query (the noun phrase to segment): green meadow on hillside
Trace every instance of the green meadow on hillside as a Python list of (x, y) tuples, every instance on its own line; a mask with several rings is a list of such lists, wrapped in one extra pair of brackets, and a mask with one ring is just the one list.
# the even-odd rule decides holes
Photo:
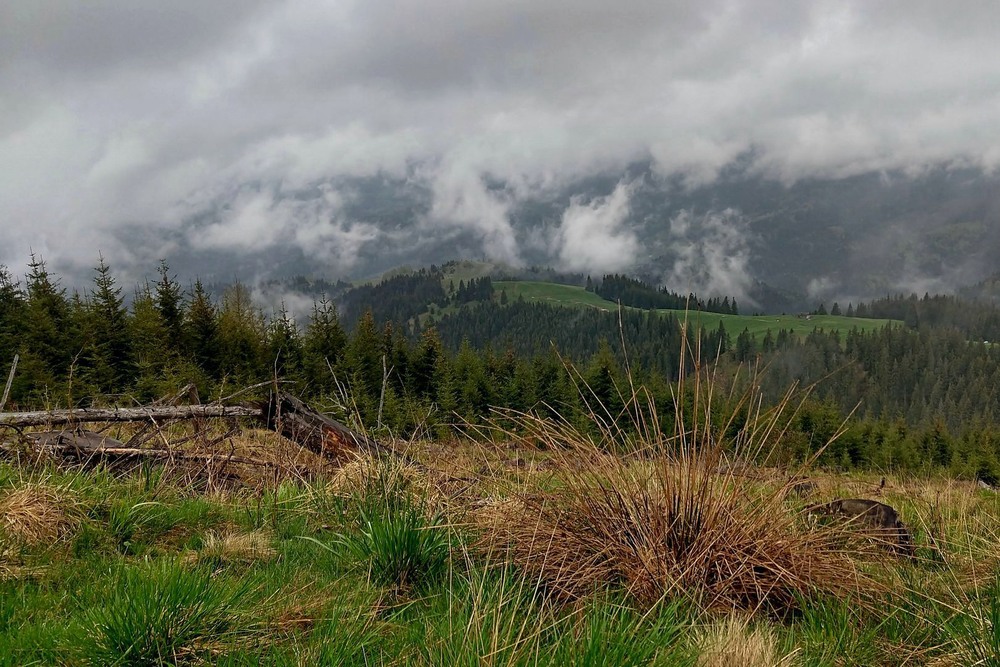
[[(852, 318), (828, 315), (799, 316), (795, 315), (733, 315), (705, 312), (687, 312), (680, 310), (658, 310), (657, 312), (674, 315), (681, 319), (686, 316), (693, 325), (710, 330), (717, 328), (721, 322), (731, 336), (739, 335), (745, 328), (754, 337), (762, 336), (769, 330), (775, 333), (784, 329), (800, 335), (806, 335), (815, 329), (848, 331), (855, 328), (861, 331), (879, 330), (888, 324), (903, 324), (897, 320)], [(506, 291), (508, 300), (523, 299), (571, 307), (592, 307), (607, 311), (615, 311), (618, 305), (580, 287), (543, 282), (527, 281), (499, 281), (492, 283), (496, 292)]]

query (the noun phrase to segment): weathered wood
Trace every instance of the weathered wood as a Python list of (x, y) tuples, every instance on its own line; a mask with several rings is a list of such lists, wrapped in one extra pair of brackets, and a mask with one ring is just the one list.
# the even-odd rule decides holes
[(375, 454), (387, 454), (398, 455), (391, 448), (351, 429), (345, 425), (315, 411), (299, 399), (287, 393), (278, 392), (272, 393), (266, 409), (266, 425), (290, 440), (315, 453), (328, 458), (343, 459), (351, 452), (360, 450)]
[[(76, 429), (72, 430), (37, 432), (24, 434), (32, 451), (62, 458), (89, 461), (117, 462), (125, 460), (146, 459), (180, 461), (191, 461), (229, 463), (270, 467), (282, 467), (278, 463), (257, 459), (224, 455), (187, 452), (157, 448), (142, 448), (130, 447), (118, 440), (96, 432)], [(12, 443), (0, 443), (0, 451), (13, 453), (23, 450), (22, 446)]]
[(149, 406), (134, 408), (113, 408), (105, 409), (87, 408), (64, 410), (0, 413), (0, 425), (7, 425), (16, 427), (51, 426), (80, 423), (142, 421), (149, 419), (179, 420), (201, 418), (246, 417), (262, 417), (260, 407), (240, 405), (235, 406), (211, 405), (172, 406)]
[[(245, 417), (254, 418), (300, 446), (326, 458), (342, 461), (355, 452), (361, 451), (381, 456), (389, 455), (417, 465), (411, 458), (316, 411), (294, 396), (281, 392), (272, 392), (268, 402), (258, 405), (223, 406), (219, 404), (182, 406), (164, 405), (149, 405), (135, 408), (85, 409), (0, 413), (0, 425), (17, 429), (39, 426), (55, 427), (93, 422), (116, 422), (143, 421), (154, 424), (158, 421)], [(89, 452), (98, 452), (105, 457), (115, 455), (157, 457), (169, 455), (166, 449), (142, 449), (106, 438), (100, 434), (80, 435), (83, 431), (78, 430), (52, 431), (46, 434), (25, 434), (38, 450), (66, 456), (84, 456)]]

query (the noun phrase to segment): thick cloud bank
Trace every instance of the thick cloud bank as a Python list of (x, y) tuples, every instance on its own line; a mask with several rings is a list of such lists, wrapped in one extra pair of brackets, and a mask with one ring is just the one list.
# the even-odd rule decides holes
[[(790, 183), (807, 176), (838, 177), (879, 169), (919, 170), (942, 160), (994, 169), (1000, 162), (1000, 40), (1000, 2), (907, 0), (787, 3), (774, 0), (636, 0), (625, 5), (583, 0), (263, 2), (258, 0), (163, 1), (10, 0), (0, 5), (0, 262), (22, 266), (30, 247), (64, 269), (92, 267), (99, 250), (118, 265), (141, 264), (176, 252), (290, 249), (324, 260), (331, 273), (352, 271), (357, 254), (460, 234), (475, 239), (481, 253), (517, 265), (525, 253), (510, 217), (516, 204), (592, 174), (648, 159), (659, 176), (680, 174), (688, 185), (705, 184), (739, 156), (754, 155), (752, 170)], [(637, 243), (626, 223), (630, 194), (623, 186), (601, 201), (574, 199), (555, 222), (554, 261), (579, 271), (621, 268)], [(431, 194), (426, 210), (415, 211), (409, 230), (369, 212), (345, 213), (344, 179), (378, 175), (418, 185)], [(696, 261), (722, 261), (689, 244), (683, 247), (672, 278), (687, 279)]]

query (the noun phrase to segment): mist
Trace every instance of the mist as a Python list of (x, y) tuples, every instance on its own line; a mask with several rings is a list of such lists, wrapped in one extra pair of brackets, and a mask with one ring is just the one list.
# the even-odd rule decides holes
[[(683, 197), (728, 183), (735, 164), (743, 176), (793, 188), (804, 181), (837, 183), (869, 173), (920, 180), (928, 171), (973, 169), (989, 180), (1000, 163), (1000, 48), (992, 28), (1000, 23), (1000, 6), (978, 2), (807, 3), (638, 1), (625, 10), (592, 1), (387, 3), (226, 0), (216, 3), (77, 3), (64, 0), (14, 0), (0, 7), (0, 210), (4, 234), (0, 262), (20, 268), (33, 250), (73, 282), (88, 275), (100, 252), (128, 279), (143, 275), (163, 257), (189, 274), (211, 272), (263, 277), (297, 269), (330, 277), (363, 276), (391, 265), (474, 255), (518, 266), (540, 259), (564, 269), (600, 273), (661, 262), (664, 283), (743, 295), (748, 280), (762, 277), (804, 289), (810, 279), (825, 278), (831, 290), (853, 291), (849, 268), (829, 266), (815, 276), (788, 278), (769, 265), (757, 227), (737, 234), (739, 215), (759, 216), (738, 201), (714, 194), (692, 207)], [(919, 258), (864, 289), (920, 284), (948, 286), (978, 276), (985, 267), (976, 258), (959, 271)], [(926, 220), (872, 219), (868, 224), (885, 226), (883, 250), (892, 258), (899, 254), (894, 237), (926, 237)], [(647, 187), (662, 194), (658, 209), (637, 205), (629, 169), (648, 164)], [(358, 183), (388, 181), (404, 195), (355, 206)], [(845, 265), (869, 264), (869, 247), (848, 247)], [(989, 246), (998, 220), (989, 206), (980, 217)], [(548, 206), (549, 217), (518, 216), (528, 206)], [(614, 185), (595, 188), (595, 177)]]

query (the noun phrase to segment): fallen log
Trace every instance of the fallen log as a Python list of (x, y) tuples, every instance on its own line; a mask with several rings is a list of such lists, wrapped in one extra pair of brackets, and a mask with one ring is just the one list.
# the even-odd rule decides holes
[(142, 421), (149, 419), (158, 420), (179, 420), (201, 418), (246, 417), (261, 418), (261, 408), (254, 406), (241, 405), (231, 406), (210, 404), (205, 405), (171, 406), (147, 406), (135, 408), (85, 408), (66, 410), (0, 413), (0, 424), (17, 428), (40, 426), (55, 426), (80, 423)]
[[(379, 456), (393, 456), (415, 465), (411, 458), (314, 410), (295, 396), (282, 392), (272, 392), (267, 402), (255, 405), (150, 405), (133, 408), (85, 408), (69, 410), (0, 413), (0, 427), (6, 426), (19, 431), (28, 427), (44, 426), (53, 427), (98, 422), (104, 423), (138, 421), (156, 422), (216, 418), (251, 417), (304, 448), (326, 458), (342, 462), (353, 453), (360, 451)], [(119, 442), (101, 444), (95, 439), (103, 439), (99, 434), (76, 438), (72, 443), (66, 439), (68, 431), (54, 431), (49, 434), (24, 434), (38, 449), (45, 448), (54, 453), (97, 451), (109, 456), (115, 450), (122, 455), (158, 450), (138, 449)], [(40, 437), (58, 438), (55, 442), (41, 441)], [(159, 456), (159, 454), (140, 454), (144, 456)]]
[(388, 446), (356, 432), (344, 425), (312, 409), (299, 399), (287, 393), (273, 392), (265, 409), (267, 426), (290, 440), (311, 451), (327, 458), (342, 460), (348, 456), (350, 452), (362, 451), (377, 455), (387, 454), (409, 460)]
[[(283, 467), (278, 463), (259, 459), (212, 453), (185, 452), (163, 448), (144, 448), (130, 447), (115, 438), (91, 431), (81, 430), (66, 430), (29, 433), (24, 436), (32, 452), (80, 461), (101, 461), (107, 463), (113, 463), (128, 460), (142, 459), (231, 463), (267, 467)], [(0, 451), (11, 454), (23, 451), (23, 443), (0, 443)]]

